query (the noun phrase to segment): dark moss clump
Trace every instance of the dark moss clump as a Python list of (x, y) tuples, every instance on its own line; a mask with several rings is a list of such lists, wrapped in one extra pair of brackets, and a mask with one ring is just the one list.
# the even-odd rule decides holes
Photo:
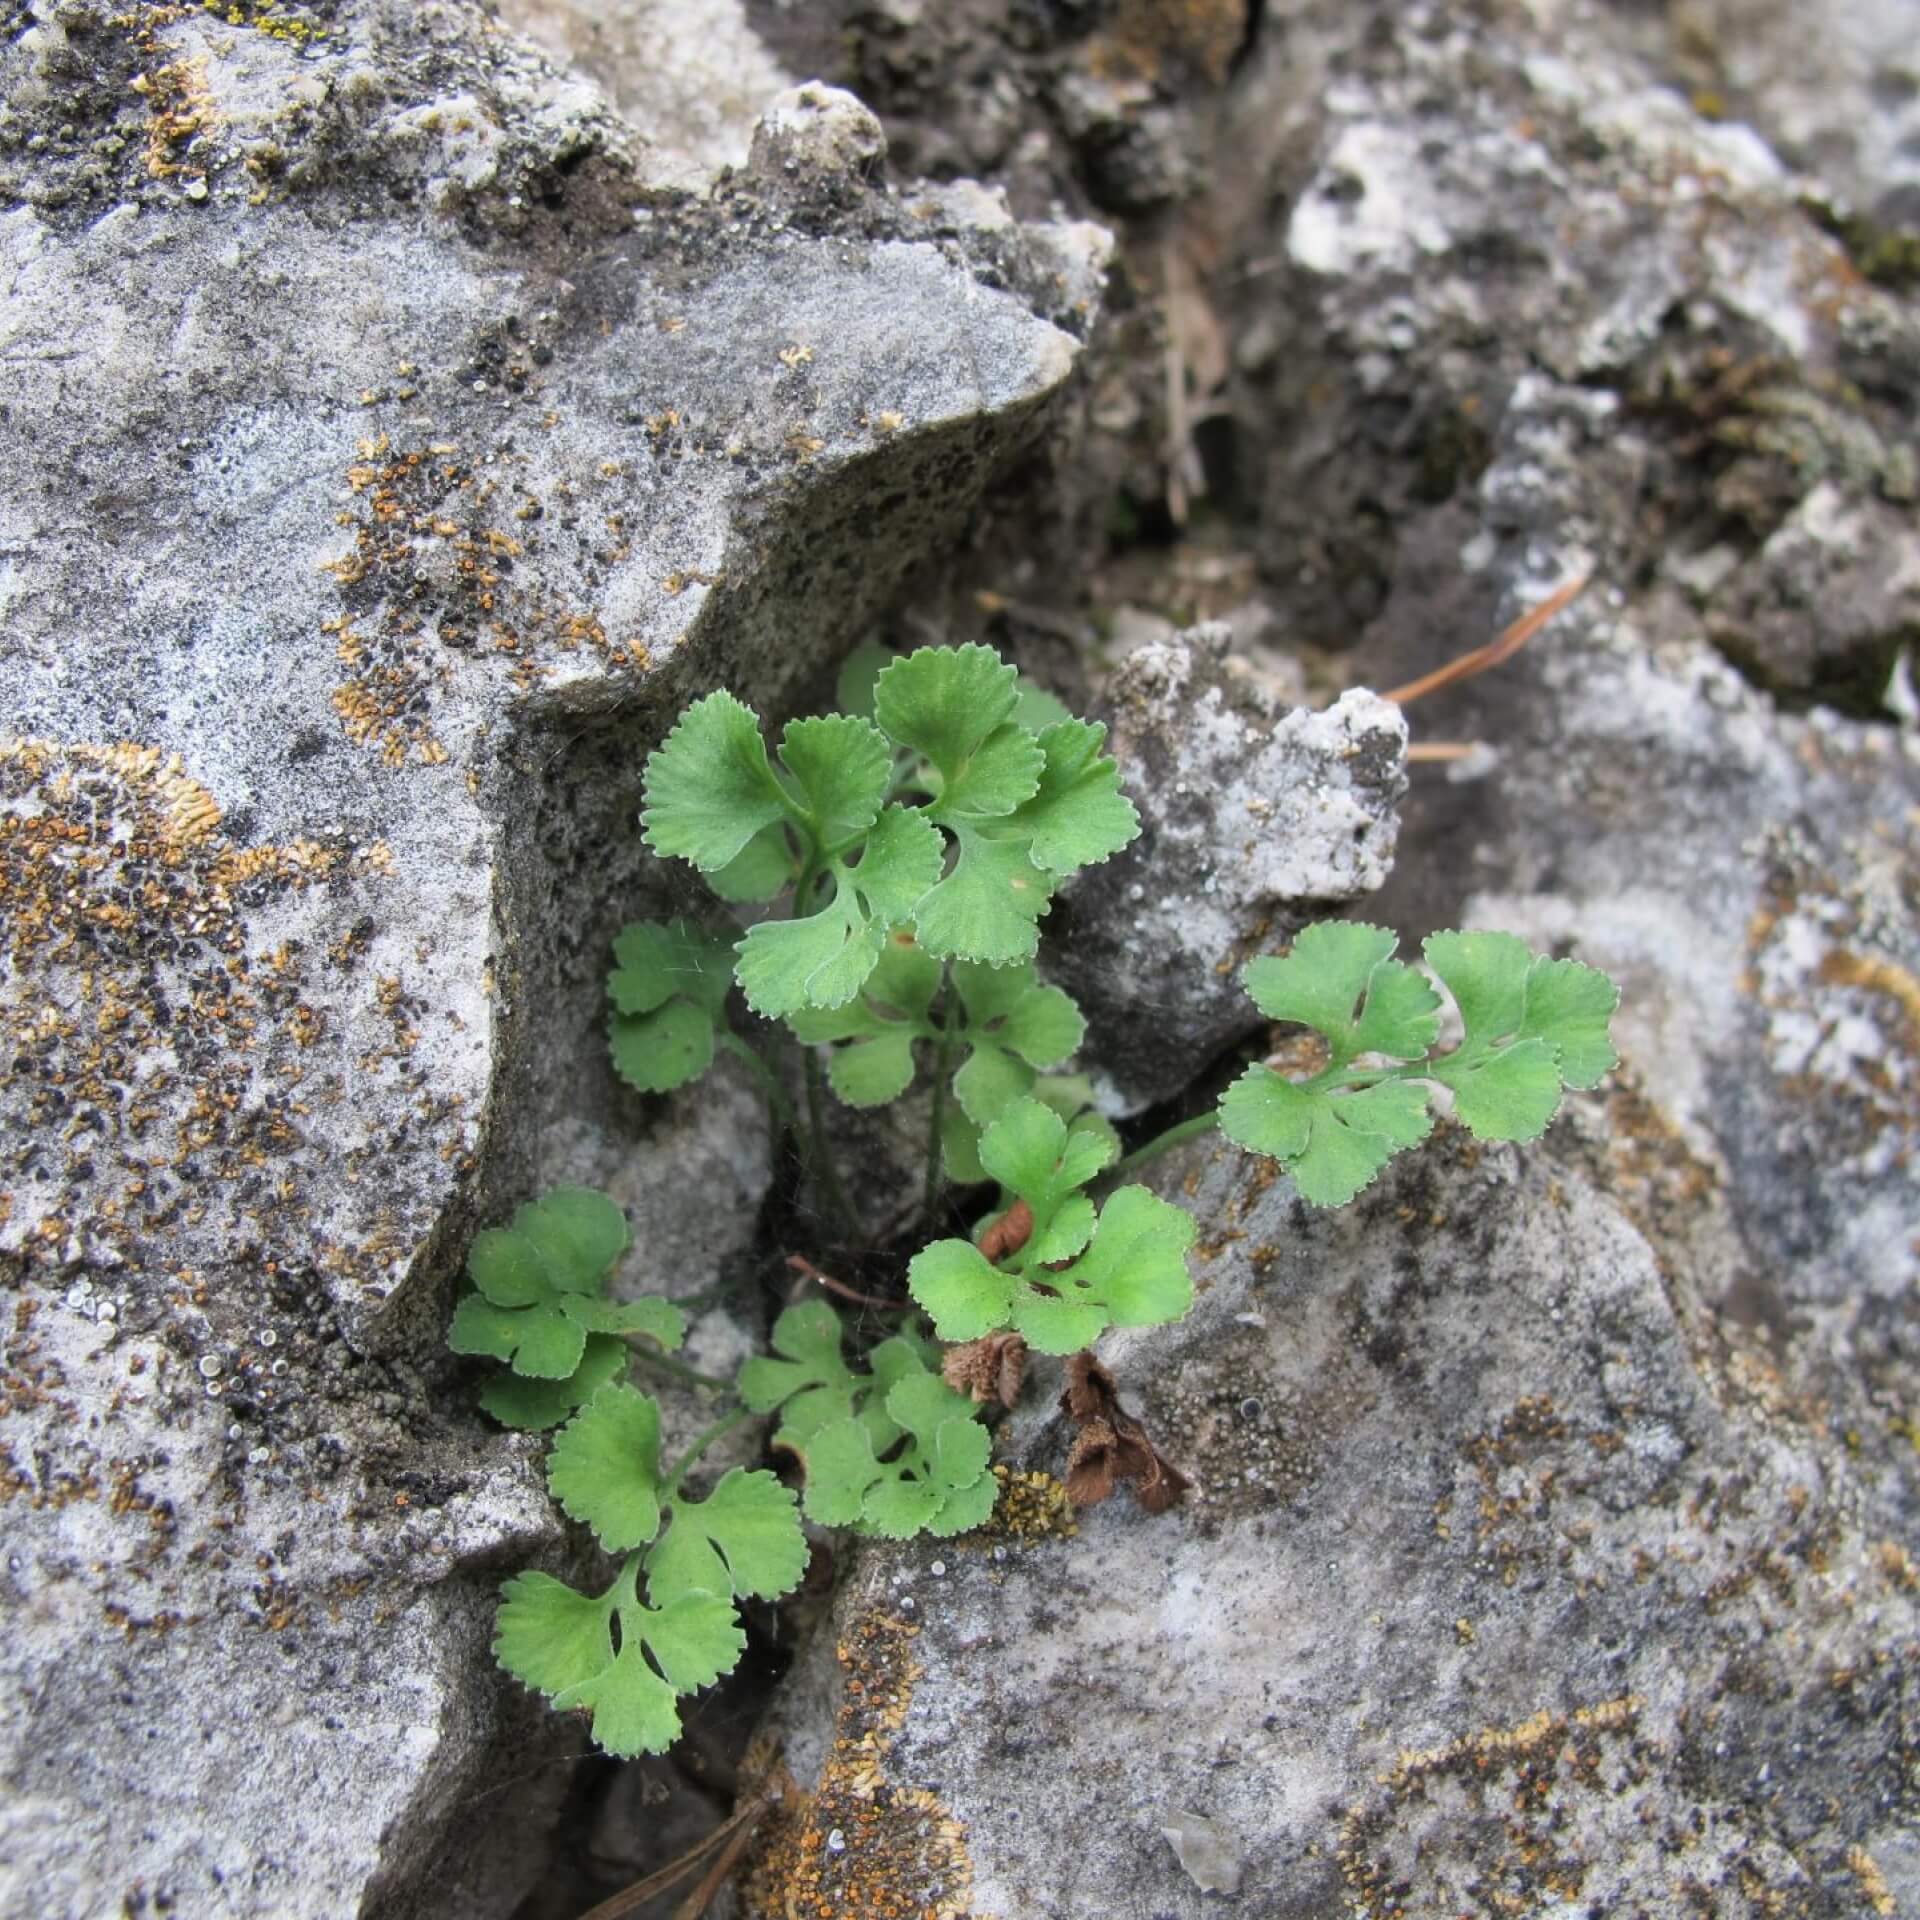
[(1903, 294), (1920, 286), (1920, 232), (1903, 226), (1882, 224), (1860, 214), (1844, 213), (1824, 201), (1810, 200), (1803, 203), (1811, 218), (1841, 243), (1855, 268), (1872, 284)]

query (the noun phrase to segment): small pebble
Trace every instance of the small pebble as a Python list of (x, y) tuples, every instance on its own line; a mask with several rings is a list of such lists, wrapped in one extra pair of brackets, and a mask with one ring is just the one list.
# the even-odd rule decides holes
[(931, 1563), (930, 1572), (936, 1578), (944, 1577), (947, 1571), (945, 1562), (941, 1560), (936, 1560)]

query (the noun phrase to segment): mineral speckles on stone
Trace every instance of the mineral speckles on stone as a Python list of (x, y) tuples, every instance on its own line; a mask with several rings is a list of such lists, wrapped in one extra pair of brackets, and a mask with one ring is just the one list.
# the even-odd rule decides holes
[(1391, 867), (1405, 778), (1406, 726), (1397, 709), (1370, 692), (1350, 691), (1326, 712), (1280, 711), (1226, 670), (1226, 629), (1202, 626), (1172, 641), (1142, 647), (1123, 661), (1107, 692), (1113, 715), (1110, 745), (1143, 821), (1141, 838), (1109, 862), (1076, 878), (1061, 906), (1067, 924), (1055, 970), (1086, 1011), (1095, 1044), (1110, 1050), (1098, 1062), (1132, 1105), (1166, 1097), (1188, 1082), (1196, 1064), (1259, 1018), (1237, 982), (1239, 965), (1333, 904), (1377, 889)]
[[(556, 1116), (584, 1120), (588, 1185), (648, 1156), (631, 1217), (677, 1289), (700, 1291), (732, 1252), (675, 1116), (621, 1101), (600, 1061), (605, 937), (661, 905), (635, 824), (638, 768), (672, 708), (715, 683), (774, 710), (872, 627), (906, 571), (953, 542), (992, 474), (1037, 440), (1076, 341), (1038, 315), (1071, 299), (1011, 231), (931, 230), (862, 178), (802, 219), (739, 180), (710, 200), (670, 186), (684, 157), (621, 126), (591, 85), (552, 70), (478, 1), (204, 9), (53, 1), (0, 47), (0, 266), (12, 459), (0, 477), (0, 737), (23, 741), (0, 765), (0, 1259), (25, 1311), (1, 1355), (12, 1615), (0, 1681), (27, 1708), (0, 1728), (0, 1846), (0, 1907), (65, 1920), (166, 1888), (180, 1913), (233, 1903), (298, 1920), (369, 1910), (497, 1916), (518, 1901), (569, 1725), (528, 1720), (487, 1659), (499, 1565), (556, 1552), (558, 1523), (527, 1454), (443, 1394), (445, 1311), (465, 1244), (564, 1157)], [(110, 1504), (122, 1468), (177, 1528), (160, 1559), (138, 1557), (152, 1523)], [(716, 1103), (713, 1153), (765, 1168), (758, 1122)], [(742, 1173), (728, 1227), (751, 1234), (760, 1190)], [(739, 1327), (720, 1328), (701, 1364), (733, 1362)]]
[(861, 1920), (989, 1920), (971, 1907), (972, 1874), (963, 1831), (932, 1791), (896, 1780), (887, 1756), (924, 1672), (912, 1655), (921, 1628), (877, 1610), (862, 1612), (834, 1650), (845, 1678), (832, 1743), (816, 1787), (788, 1797), (770, 1822), (746, 1881), (748, 1912), (759, 1920), (830, 1920), (835, 1915)]
[[(510, 458), (478, 466), (448, 443), (397, 451), (383, 432), (359, 443), (359, 459), (346, 474), (357, 508), (339, 518), (354, 529), (352, 552), (328, 564), (349, 612), (323, 622), (344, 675), (331, 700), (347, 736), (376, 750), (386, 766), (445, 763), (450, 756), (433, 725), (433, 708), (458, 656), (506, 657), (516, 689), (529, 692), (558, 667), (558, 657), (584, 651), (606, 668), (646, 668), (650, 653), (638, 641), (617, 645), (594, 613), (565, 603), (534, 569), (530, 556), (543, 546), (541, 523), (552, 514), (570, 528), (578, 515), (590, 516), (590, 532), (575, 559), (588, 572), (629, 559), (617, 463), (576, 487), (557, 480), (544, 503)], [(523, 383), (529, 369), (515, 361), (509, 373)], [(676, 597), (684, 582), (675, 575), (666, 586)]]
[[(547, 184), (563, 156), (575, 176), (637, 144), (590, 88), (562, 83), (523, 42), (497, 32), (489, 43), (444, 14), (435, 63), (423, 62), (396, 88), (389, 63), (411, 64), (402, 38), (380, 35), (377, 56), (353, 16), (316, 19), (306, 9), (203, 0), (198, 4), (131, 4), (114, 11), (64, 7), (22, 38), (42, 86), (62, 93), (72, 118), (36, 140), (38, 167), (20, 170), (32, 203), (55, 209), (120, 198), (155, 203), (161, 195), (211, 210), (223, 200), (252, 204), (312, 191), (326, 178), (330, 141), (347, 134), (404, 165), (410, 193), (440, 212), (458, 212), (485, 196), (524, 225), (527, 189)], [(451, 74), (470, 83), (418, 103), (408, 92)]]
[(5, 1190), (0, 1190), (0, 1245), (56, 1265), (82, 1257), (145, 1265), (157, 1235), (235, 1214), (269, 1243), (300, 1211), (272, 1174), (303, 1134), (315, 1105), (340, 1099), (350, 1037), (319, 1014), (322, 959), (305, 940), (262, 938), (278, 904), (322, 886), (374, 898), (385, 861), (337, 839), (264, 846), (237, 845), (221, 831), (222, 810), (213, 796), (157, 749), (14, 740), (0, 743), (0, 901), (14, 983), (0, 998), (0, 1106), (9, 1116)]
[(1920, 1124), (1920, 978), (1894, 954), (1911, 944), (1866, 894), (1848, 893), (1784, 857), (1776, 867), (1768, 901), (1748, 928), (1751, 990), (1766, 1012), (1766, 1059), (1786, 1090), (1818, 1108), (1825, 1159), (1845, 1165), (1861, 1181), (1876, 1182), (1908, 1170)]
[[(1657, 1813), (1651, 1788), (1670, 1757), (1636, 1732), (1642, 1700), (1623, 1695), (1564, 1715), (1544, 1709), (1516, 1726), (1486, 1729), (1432, 1749), (1403, 1753), (1371, 1799), (1347, 1814), (1336, 1855), (1351, 1898), (1368, 1920), (1396, 1920), (1412, 1913), (1468, 1911), (1489, 1887), (1502, 1889), (1504, 1909), (1517, 1914), (1629, 1893), (1636, 1851), (1682, 1858), (1681, 1885), (1691, 1880), (1703, 1898), (1736, 1867), (1742, 1843), (1715, 1823), (1702, 1832), (1677, 1805)], [(1750, 1899), (1765, 1886), (1758, 1876), (1741, 1891)]]
[[(979, 1903), (1043, 1920), (1095, 1912), (1208, 1910), (1160, 1836), (1172, 1813), (1193, 1810), (1233, 1837), (1260, 1910), (1402, 1916), (1478, 1911), (1497, 1888), (1518, 1916), (1589, 1904), (1609, 1913), (1825, 1914), (1803, 1895), (1861, 1848), (1896, 1887), (1911, 1858), (1883, 1783), (1904, 1769), (1917, 1616), (1911, 1562), (1859, 1514), (1868, 1485), (1817, 1410), (1760, 1400), (1679, 1318), (1691, 1283), (1555, 1151), (1557, 1131), (1529, 1150), (1436, 1151), (1395, 1165), (1375, 1194), (1337, 1215), (1299, 1210), (1287, 1184), (1216, 1148), (1189, 1150), (1154, 1176), (1189, 1196), (1218, 1252), (1192, 1318), (1180, 1328), (1111, 1336), (1104, 1356), (1160, 1422), (1204, 1443), (1203, 1494), (1183, 1517), (1152, 1522), (1112, 1503), (1083, 1517), (1078, 1539), (1043, 1554), (953, 1558), (936, 1585), (921, 1554), (874, 1546), (855, 1571), (855, 1595), (914, 1581), (924, 1667), (893, 1749), (908, 1778), (938, 1778), (942, 1800), (967, 1827)], [(1027, 1811), (1042, 1792), (1102, 1808), (1067, 1858)], [(1058, 1461), (1069, 1436), (1024, 1404), (1002, 1443), (1017, 1465)], [(1236, 1461), (1240, 1436), (1282, 1444)]]

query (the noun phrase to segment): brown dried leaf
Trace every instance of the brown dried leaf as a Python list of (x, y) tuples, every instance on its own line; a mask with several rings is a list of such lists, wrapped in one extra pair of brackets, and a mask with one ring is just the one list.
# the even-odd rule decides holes
[(1107, 1408), (1117, 1403), (1117, 1387), (1112, 1375), (1087, 1349), (1069, 1357), (1066, 1367), (1066, 1383), (1061, 1402), (1062, 1409), (1080, 1425), (1103, 1414)]
[(1065, 1483), (1069, 1500), (1076, 1506), (1091, 1506), (1101, 1503), (1113, 1492), (1115, 1484), (1115, 1454), (1118, 1443), (1109, 1422), (1095, 1418), (1084, 1426), (1070, 1453)]
[(1025, 1246), (1033, 1231), (1034, 1220), (1030, 1205), (1023, 1199), (1017, 1199), (1013, 1205), (985, 1231), (977, 1245), (982, 1256), (991, 1263), (1017, 1252)]
[(1070, 1357), (1060, 1406), (1081, 1429), (1069, 1456), (1066, 1487), (1073, 1504), (1087, 1507), (1106, 1499), (1120, 1482), (1130, 1483), (1142, 1508), (1157, 1515), (1177, 1505), (1190, 1483), (1179, 1470), (1159, 1455), (1143, 1425), (1120, 1406), (1113, 1377), (1088, 1351)]
[(1027, 1349), (1024, 1339), (1016, 1333), (1000, 1332), (947, 1349), (941, 1368), (947, 1384), (957, 1391), (968, 1393), (977, 1405), (996, 1400), (1010, 1410), (1017, 1398), (1024, 1379)]

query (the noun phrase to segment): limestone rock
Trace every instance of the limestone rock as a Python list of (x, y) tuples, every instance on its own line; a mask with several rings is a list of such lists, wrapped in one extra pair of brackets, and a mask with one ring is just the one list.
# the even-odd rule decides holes
[(854, 190), (877, 173), (886, 156), (886, 139), (879, 120), (852, 93), (816, 81), (783, 92), (771, 102), (756, 128), (750, 159), (752, 171), (770, 193), (809, 198), (823, 191)]
[(757, 120), (768, 101), (790, 84), (788, 76), (753, 29), (741, 0), (534, 0), (502, 0), (500, 18), (548, 53), (562, 68), (594, 80), (626, 123), (648, 144), (643, 168), (659, 185), (690, 191), (706, 187), (723, 168), (745, 166)]
[(1920, 1896), (1920, 1855), (1902, 1805), (1908, 1662), (1920, 1618), (1920, 1570), (1817, 1406), (1784, 1399), (1716, 1342), (1704, 1301), (1612, 1191), (1573, 1164), (1600, 1117), (1590, 1107), (1561, 1128), (1574, 1149), (1477, 1150), (1451, 1131), (1345, 1212), (1309, 1212), (1270, 1170), (1223, 1145), (1168, 1165), (1158, 1183), (1201, 1218), (1200, 1305), (1180, 1328), (1109, 1337), (1104, 1354), (1153, 1437), (1199, 1484), (1183, 1509), (1155, 1519), (1117, 1496), (1061, 1533), (1026, 1478), (1062, 1469), (1066, 1440), (1045, 1382), (1001, 1444), (1014, 1475), (999, 1525), (970, 1540), (867, 1550), (775, 1730), (795, 1779), (823, 1796), (772, 1841), (749, 1912), (778, 1914), (777, 1889), (796, 1887), (853, 1901), (883, 1860), (901, 1892), (960, 1914), (1250, 1916), (1472, 1911), (1492, 1885), (1524, 1911), (1670, 1912), (1684, 1899), (1725, 1914), (1894, 1912)]
[(1053, 971), (1080, 1003), (1090, 1023), (1088, 1054), (1130, 1109), (1173, 1095), (1228, 1041), (1260, 1023), (1237, 978), (1245, 959), (1283, 945), (1300, 926), (1380, 887), (1391, 867), (1404, 779), (1405, 724), (1392, 705), (1365, 691), (1350, 692), (1324, 712), (1282, 708), (1254, 677), (1232, 671), (1225, 628), (1205, 626), (1129, 654), (1109, 682), (1110, 742), (1143, 823), (1140, 838), (1121, 854), (1077, 877), (1050, 920)]
[[(982, 283), (964, 232), (927, 236), (887, 193), (862, 191), (802, 234), (743, 187), (715, 201), (675, 196), (594, 86), (553, 69), (468, 0), (286, 12), (39, 2), (0, 51), (7, 465), (0, 487), (0, 1033), (0, 1275), (10, 1294), (0, 1462), (8, 1541), (0, 1689), (0, 1907), (59, 1920), (102, 1912), (496, 1915), (512, 1908), (576, 1732), (498, 1680), (486, 1651), (500, 1572), (561, 1551), (530, 1443), (487, 1429), (442, 1347), (455, 1278), (473, 1229), (556, 1177), (615, 1184), (638, 1238), (621, 1286), (698, 1292), (750, 1235), (766, 1158), (752, 1109), (638, 1103), (606, 1065), (601, 976), (618, 925), (673, 904), (634, 827), (643, 755), (687, 697), (717, 684), (778, 710), (866, 631), (907, 567), (955, 532), (995, 468), (1030, 443), (1076, 349), (1002, 270), (1020, 235), (992, 238), (995, 286)], [(745, 1335), (723, 1317), (696, 1331), (696, 1356), (723, 1366)]]
[[(869, 1549), (775, 1723), (787, 1765), (848, 1843), (829, 1857), (795, 1820), (762, 1863), (755, 1914), (787, 1888), (832, 1894), (890, 1857), (904, 1887), (965, 1913), (1138, 1915), (1524, 1912), (1893, 1914), (1920, 1903), (1908, 1705), (1917, 1628), (1913, 1137), (1920, 1122), (1920, 915), (1912, 884), (1920, 752), (1877, 691), (1913, 626), (1920, 555), (1908, 466), (1920, 345), (1912, 304), (1838, 223), (1802, 205), (1809, 154), (1778, 117), (1710, 118), (1640, 46), (1645, 9), (1300, 5), (1269, 7), (1218, 129), (1204, 294), (1234, 350), (1205, 403), (1234, 454), (1236, 512), (1279, 636), (1320, 672), (1396, 686), (1484, 639), (1574, 573), (1596, 576), (1578, 606), (1498, 673), (1408, 708), (1416, 741), (1476, 743), (1471, 759), (1416, 769), (1400, 813), (1397, 869), (1365, 911), (1414, 935), (1447, 924), (1508, 928), (1620, 978), (1622, 1070), (1531, 1147), (1485, 1151), (1447, 1129), (1343, 1213), (1312, 1212), (1272, 1170), (1219, 1146), (1154, 1171), (1198, 1215), (1198, 1307), (1184, 1326), (1104, 1341), (1124, 1399), (1198, 1493), (1168, 1519), (1108, 1500), (1064, 1539), (1048, 1484), (1068, 1452), (1044, 1370), (999, 1442), (1009, 1481), (997, 1530), (970, 1542)], [(1871, 8), (1820, 47), (1825, 9), (1668, 9), (1765, 23), (1753, 99), (1798, 97), (1900, 8)], [(1860, 126), (1848, 192), (1900, 206), (1907, 87), (1895, 51), (1875, 88), (1830, 93), (1817, 115)], [(1199, 1891), (1164, 1836), (1192, 1818), (1227, 1836), (1245, 1868), (1240, 1894)]]

